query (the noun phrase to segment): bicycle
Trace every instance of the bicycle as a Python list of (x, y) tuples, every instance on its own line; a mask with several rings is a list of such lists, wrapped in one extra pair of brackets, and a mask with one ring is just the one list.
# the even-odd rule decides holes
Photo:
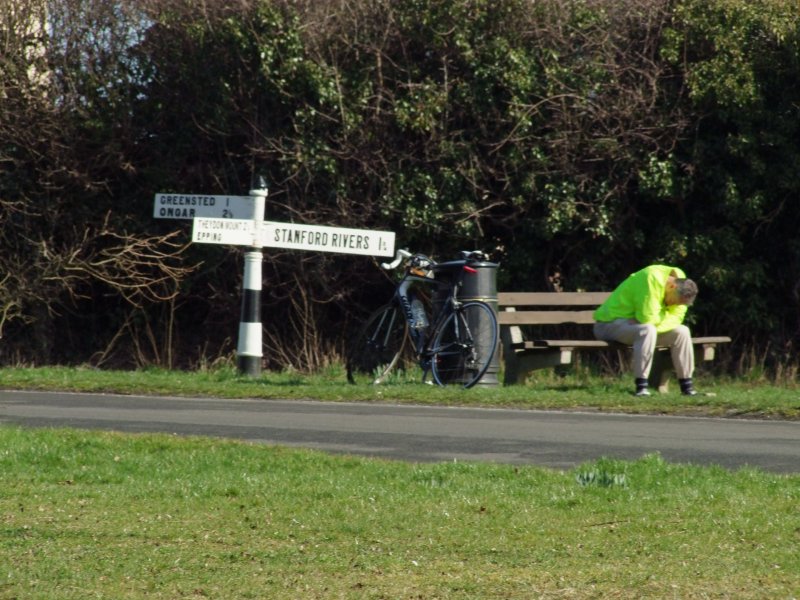
[[(393, 270), (403, 263), (404, 272), (389, 302), (371, 314), (346, 353), (347, 380), (351, 383), (382, 384), (393, 370), (403, 368), (414, 359), (423, 370), (422, 381), (426, 382), (429, 372), (437, 385), (459, 384), (466, 388), (474, 386), (485, 374), (497, 349), (498, 325), (494, 310), (485, 302), (478, 300), (460, 301), (457, 296), (465, 276), (478, 273), (470, 264), (487, 259), (482, 252), (462, 252), (459, 260), (437, 263), (427, 256), (400, 249), (391, 263), (381, 263), (384, 270)], [(432, 306), (430, 314), (425, 304)], [(425, 290), (433, 290), (427, 296)]]

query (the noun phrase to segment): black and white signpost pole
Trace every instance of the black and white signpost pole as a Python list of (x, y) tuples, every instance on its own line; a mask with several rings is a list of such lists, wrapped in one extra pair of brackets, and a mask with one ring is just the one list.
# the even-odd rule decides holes
[(264, 218), (265, 202), (268, 191), (265, 181), (261, 177), (257, 177), (249, 193), (253, 201), (253, 245), (245, 254), (244, 260), (243, 291), (237, 350), (237, 367), (242, 374), (256, 377), (261, 375), (263, 353), (262, 344), (261, 302), (263, 254), (261, 250), (261, 237), (259, 233)]

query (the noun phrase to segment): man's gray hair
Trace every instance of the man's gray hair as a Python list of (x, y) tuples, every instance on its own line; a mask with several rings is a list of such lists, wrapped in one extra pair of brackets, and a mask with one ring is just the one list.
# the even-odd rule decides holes
[(689, 305), (693, 303), (698, 293), (698, 286), (692, 279), (683, 279), (679, 278), (675, 280), (677, 291), (683, 305), (684, 304)]

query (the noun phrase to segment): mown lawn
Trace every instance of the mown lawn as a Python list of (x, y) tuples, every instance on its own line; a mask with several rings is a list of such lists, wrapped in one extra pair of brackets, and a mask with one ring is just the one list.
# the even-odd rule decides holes
[(599, 460), (564, 473), (540, 468), (462, 463), (418, 465), (208, 439), (59, 430), (31, 430), (1, 426), (0, 443), (0, 598), (299, 598), (522, 598), (791, 598), (800, 596), (800, 476), (783, 476), (751, 470), (735, 471), (665, 463), (655, 454), (634, 462)]

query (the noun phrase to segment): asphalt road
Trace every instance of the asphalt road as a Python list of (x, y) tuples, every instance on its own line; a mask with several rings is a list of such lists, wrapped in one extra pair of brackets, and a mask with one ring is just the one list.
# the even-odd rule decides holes
[(773, 472), (800, 473), (800, 422), (629, 415), (571, 412), (432, 407), (380, 404), (336, 403), (289, 400), (232, 400), (38, 392), (0, 391), (0, 423), (12, 423), (35, 427), (68, 427), (136, 432), (160, 432), (221, 437), (418, 462), (445, 461), (490, 461), (512, 464), (534, 464), (563, 470), (602, 457), (634, 459), (655, 451), (670, 461), (737, 468), (749, 465)]

